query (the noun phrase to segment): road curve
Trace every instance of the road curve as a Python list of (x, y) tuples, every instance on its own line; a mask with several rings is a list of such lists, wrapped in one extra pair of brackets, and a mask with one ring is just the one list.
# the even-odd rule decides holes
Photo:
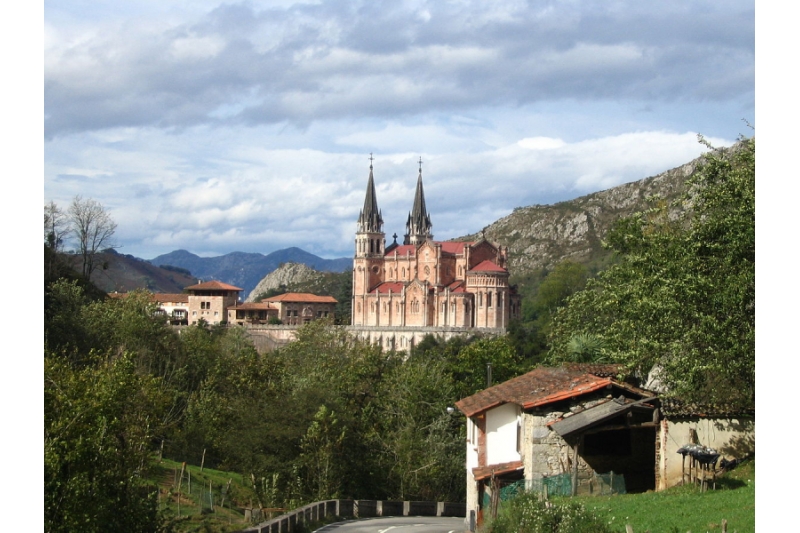
[(330, 524), (318, 529), (313, 533), (464, 533), (464, 518), (452, 517), (433, 517), (409, 516), (407, 517), (382, 517), (351, 520)]

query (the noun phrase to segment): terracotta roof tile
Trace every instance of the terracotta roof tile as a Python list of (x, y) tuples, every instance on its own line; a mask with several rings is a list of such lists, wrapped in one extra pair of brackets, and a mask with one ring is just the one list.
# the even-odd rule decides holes
[(500, 475), (523, 469), (524, 465), (523, 461), (513, 461), (511, 462), (503, 463), (472, 468), (472, 470), (475, 481), (486, 479), (492, 476), (492, 474), (496, 475)]
[(216, 280), (205, 282), (191, 286), (185, 287), (185, 290), (199, 291), (202, 290), (214, 290), (237, 291), (241, 291), (244, 289)]
[(601, 377), (610, 377), (615, 378), (625, 372), (625, 365), (619, 364), (586, 363), (585, 363), (568, 363), (563, 365), (570, 369), (589, 373)]
[(506, 403), (513, 403), (526, 409), (573, 398), (596, 391), (611, 385), (644, 396), (628, 385), (618, 383), (608, 378), (602, 378), (592, 374), (563, 367), (539, 367), (523, 375), (489, 388), (456, 402), (456, 406), (468, 417)]
[(175, 294), (171, 293), (154, 293), (152, 297), (154, 301), (161, 303), (188, 303), (188, 299), (189, 295), (185, 293), (179, 293)]
[(497, 265), (493, 262), (489, 260), (484, 260), (484, 261), (475, 266), (470, 272), (507, 272), (507, 270)]
[(443, 253), (456, 254), (463, 254), (465, 248), (475, 243), (472, 242), (465, 242), (440, 242), (439, 244), (441, 245)]
[(245, 302), (232, 307), (227, 308), (230, 310), (273, 310), (276, 309), (268, 303), (264, 302)]
[(397, 294), (401, 293), (405, 284), (400, 282), (385, 282), (380, 284), (371, 291), (371, 293), (378, 293), (387, 294), (391, 291), (393, 294)]
[(262, 301), (275, 302), (287, 302), (310, 303), (337, 303), (338, 301), (331, 296), (322, 296), (309, 293), (286, 293), (268, 298)]
[(399, 245), (392, 248), (386, 252), (385, 257), (395, 256), (395, 252), (399, 256), (404, 256), (408, 255), (412, 257), (416, 255), (416, 245)]
[(735, 418), (741, 416), (755, 416), (755, 408), (747, 409), (736, 408), (728, 405), (712, 405), (683, 402), (674, 398), (660, 398), (662, 414), (667, 417), (678, 417), (725, 418)]

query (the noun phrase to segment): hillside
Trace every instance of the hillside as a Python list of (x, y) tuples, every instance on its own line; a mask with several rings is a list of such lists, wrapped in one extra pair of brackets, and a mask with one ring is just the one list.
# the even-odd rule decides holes
[[(602, 240), (615, 221), (651, 206), (647, 198), (658, 197), (669, 203), (679, 199), (685, 189), (685, 182), (694, 172), (702, 159), (698, 158), (681, 166), (657, 175), (571, 200), (549, 205), (538, 205), (517, 208), (509, 215), (487, 226), (483, 231), (486, 238), (509, 248), (509, 269), (516, 281), (543, 269), (551, 270), (556, 264), (568, 259), (591, 266), (602, 266), (610, 254), (602, 248)], [(455, 240), (474, 240), (480, 238), (481, 233), (476, 233)], [(678, 216), (678, 208), (671, 207), (670, 217)]]
[[(127, 292), (137, 289), (146, 289), (152, 292), (175, 293), (181, 293), (185, 287), (196, 283), (197, 279), (191, 274), (175, 270), (164, 269), (131, 255), (123, 255), (112, 250), (100, 254), (97, 263), (99, 267), (92, 273), (91, 280), (95, 286), (105, 292)], [(81, 265), (80, 255), (62, 254), (62, 259), (75, 270), (80, 271)]]

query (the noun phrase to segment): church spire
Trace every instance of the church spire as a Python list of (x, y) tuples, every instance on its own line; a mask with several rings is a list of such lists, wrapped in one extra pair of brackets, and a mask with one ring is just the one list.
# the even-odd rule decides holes
[(370, 154), (370, 169), (364, 206), (358, 218), (358, 227), (357, 231), (360, 233), (381, 233), (383, 222), (382, 216), (377, 204), (373, 175), (372, 154)]
[(414, 202), (412, 210), (409, 214), (408, 220), (406, 226), (407, 232), (404, 240), (404, 244), (420, 244), (434, 237), (431, 233), (432, 225), (426, 209), (422, 179), (422, 160), (420, 156), (419, 165), (419, 171)]

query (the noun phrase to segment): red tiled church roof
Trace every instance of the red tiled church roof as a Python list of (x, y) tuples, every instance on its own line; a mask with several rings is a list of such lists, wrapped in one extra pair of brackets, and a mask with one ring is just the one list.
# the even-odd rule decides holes
[(484, 260), (469, 271), (474, 272), (507, 272), (507, 270), (497, 265), (493, 262), (489, 260)]
[(463, 254), (465, 248), (475, 243), (471, 242), (465, 242), (442, 242), (438, 243), (442, 248), (442, 252), (452, 254)]
[(416, 256), (416, 245), (399, 245), (391, 249), (386, 252), (385, 256), (388, 257), (394, 256), (395, 252), (399, 256), (404, 256), (408, 255), (412, 257)]
[(388, 294), (390, 290), (393, 294), (397, 294), (401, 293), (405, 284), (400, 282), (385, 282), (380, 284), (371, 291), (371, 293), (377, 293)]

